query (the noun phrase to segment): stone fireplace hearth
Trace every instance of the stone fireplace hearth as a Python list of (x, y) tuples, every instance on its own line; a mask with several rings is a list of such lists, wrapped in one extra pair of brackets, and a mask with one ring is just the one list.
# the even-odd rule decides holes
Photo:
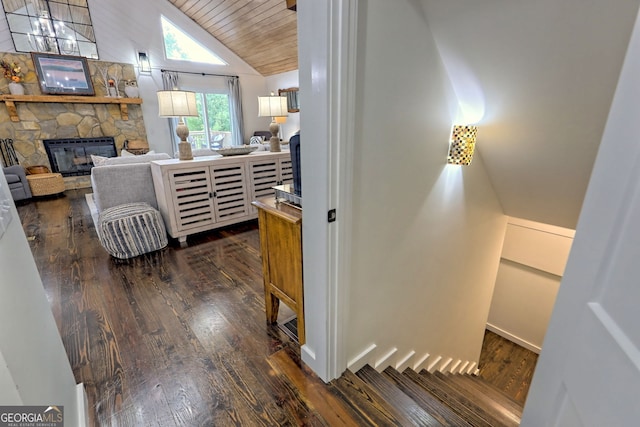
[[(119, 105), (115, 104), (15, 102), (20, 121), (12, 122), (4, 105), (0, 105), (0, 138), (11, 138), (20, 164), (25, 167), (39, 165), (44, 165), (52, 169), (43, 143), (44, 139), (87, 138), (92, 137), (113, 137), (117, 152), (121, 150), (126, 140), (147, 140), (141, 105), (128, 105), (128, 120), (122, 119)], [(88, 60), (96, 96), (105, 96), (105, 90), (98, 68), (108, 67), (109, 75), (117, 76), (123, 86), (125, 80), (135, 80), (134, 65)], [(27, 54), (6, 53), (0, 55), (5, 60), (18, 63), (25, 72), (25, 91), (27, 95), (41, 95), (31, 56)], [(65, 178), (66, 189), (90, 187), (89, 176), (70, 176)], [(1, 80), (0, 91), (8, 93), (6, 78)]]

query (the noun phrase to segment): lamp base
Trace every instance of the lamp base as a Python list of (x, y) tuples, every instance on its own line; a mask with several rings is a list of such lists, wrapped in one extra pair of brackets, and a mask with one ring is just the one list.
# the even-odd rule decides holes
[(185, 123), (184, 124), (184, 119), (180, 116), (178, 124), (176, 128), (176, 133), (180, 140), (178, 145), (179, 153), (179, 160), (193, 160), (192, 150), (191, 145), (187, 140), (189, 134), (189, 130)]
[(270, 128), (269, 129), (272, 135), (270, 139), (270, 151), (273, 152), (281, 152), (281, 147), (280, 140), (278, 136), (279, 130), (279, 124), (276, 123), (274, 118), (274, 121), (270, 124)]
[(185, 141), (180, 141), (178, 145), (179, 153), (179, 160), (193, 160), (192, 149), (191, 145), (189, 142)]

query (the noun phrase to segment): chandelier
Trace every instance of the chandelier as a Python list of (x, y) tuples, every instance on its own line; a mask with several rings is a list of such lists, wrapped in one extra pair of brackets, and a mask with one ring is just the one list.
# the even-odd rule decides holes
[[(46, 52), (63, 54), (68, 55), (78, 55), (79, 53), (75, 30), (69, 30), (63, 21), (54, 21), (50, 16), (48, 2), (44, 2), (48, 10), (40, 9), (39, 16), (32, 21), (32, 32), (28, 33), (27, 36), (32, 49), (37, 52)], [(33, 2), (37, 4), (41, 2)]]

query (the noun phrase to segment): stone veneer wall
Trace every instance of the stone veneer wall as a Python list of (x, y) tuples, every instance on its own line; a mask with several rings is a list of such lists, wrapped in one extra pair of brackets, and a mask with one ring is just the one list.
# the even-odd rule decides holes
[[(20, 122), (12, 122), (4, 105), (0, 105), (0, 138), (13, 138), (15, 149), (21, 166), (44, 165), (51, 168), (42, 140), (47, 139), (109, 136), (114, 138), (118, 154), (123, 147), (125, 140), (147, 140), (141, 105), (128, 105), (129, 121), (121, 120), (119, 104), (32, 103), (16, 102)], [(108, 75), (118, 77), (120, 93), (124, 96), (124, 80), (136, 80), (133, 64), (127, 64), (88, 60), (92, 80), (96, 96), (105, 96), (105, 89), (100, 70), (108, 66)], [(22, 67), (25, 77), (23, 84), (27, 95), (42, 95), (31, 55), (14, 53), (0, 53), (0, 57), (9, 62), (15, 62)], [(89, 177), (69, 177), (65, 179), (66, 188), (79, 188), (91, 186)], [(0, 77), (0, 92), (8, 94), (8, 80)]]

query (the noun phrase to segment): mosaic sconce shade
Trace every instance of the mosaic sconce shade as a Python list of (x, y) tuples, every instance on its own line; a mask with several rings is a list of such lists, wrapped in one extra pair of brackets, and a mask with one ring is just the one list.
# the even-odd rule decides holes
[(469, 165), (472, 160), (476, 141), (477, 131), (477, 126), (465, 126), (453, 125), (448, 156), (448, 163), (456, 165)]

